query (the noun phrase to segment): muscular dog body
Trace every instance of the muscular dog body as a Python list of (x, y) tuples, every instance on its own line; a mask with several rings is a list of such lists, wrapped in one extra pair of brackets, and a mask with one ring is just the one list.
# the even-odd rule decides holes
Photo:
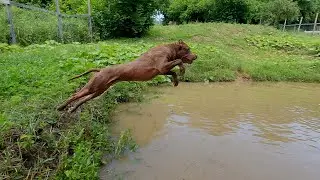
[(123, 81), (147, 81), (152, 79), (158, 75), (172, 75), (174, 87), (178, 85), (177, 74), (170, 70), (178, 65), (180, 68), (180, 73), (184, 74), (185, 69), (183, 63), (191, 64), (197, 57), (196, 55), (191, 53), (188, 45), (183, 42), (184, 41), (179, 40), (179, 42), (175, 43), (161, 45), (153, 48), (143, 54), (135, 60), (124, 64), (115, 65), (100, 69), (92, 69), (71, 79), (74, 79), (91, 72), (96, 72), (92, 78), (89, 81), (81, 90), (71, 96), (67, 101), (57, 108), (59, 111), (63, 110), (72, 102), (76, 100), (80, 99), (78, 103), (74, 107), (70, 109), (70, 112), (74, 112), (79, 106), (88, 101), (100, 95), (106, 91), (110, 86), (118, 82)]

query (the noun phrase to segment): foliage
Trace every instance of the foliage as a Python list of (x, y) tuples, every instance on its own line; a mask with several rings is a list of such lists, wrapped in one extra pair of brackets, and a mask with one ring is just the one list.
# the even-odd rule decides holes
[(9, 26), (5, 24), (9, 24), (7, 22), (7, 17), (6, 15), (4, 6), (0, 6), (0, 43), (9, 43), (9, 41), (8, 41), (10, 37), (9, 34)]
[[(24, 46), (32, 44), (43, 43), (48, 40), (60, 41), (60, 38), (58, 37), (57, 18), (56, 16), (41, 12), (32, 11), (20, 9), (21, 8), (12, 7), (13, 13), (14, 18), (13, 19), (16, 36), (17, 41), (19, 44)], [(87, 20), (85, 19), (67, 18), (63, 18), (63, 32), (64, 42), (87, 42), (90, 40), (88, 34), (88, 27)], [(8, 26), (0, 26), (0, 42), (4, 43), (8, 43), (9, 35), (9, 30)], [(0, 23), (7, 24), (6, 16), (1, 16), (3, 14), (5, 14), (5, 8), (0, 8)]]
[(246, 23), (246, 17), (248, 13), (248, 6), (246, 1), (242, 0), (199, 0), (201, 1), (195, 0), (173, 0), (168, 7), (166, 11), (164, 11), (166, 19), (165, 22), (174, 21), (178, 23), (178, 24), (198, 21), (201, 22), (219, 21), (220, 22), (233, 22)]
[(172, 2), (166, 11), (164, 11), (164, 12), (166, 16), (166, 22), (170, 21), (174, 21), (178, 23), (179, 24), (185, 22), (189, 23), (187, 22), (195, 21), (204, 22), (208, 21), (211, 17), (213, 13), (214, 5), (214, 1), (206, 0), (199, 0), (201, 1), (195, 0), (186, 0), (188, 1), (182, 0), (174, 0), (176, 1), (172, 1)]
[(318, 42), (307, 43), (301, 39), (295, 38), (289, 35), (277, 36), (276, 37), (272, 36), (263, 36), (257, 35), (259, 36), (253, 36), (246, 38), (247, 42), (252, 45), (259, 48), (271, 48), (279, 50), (282, 50), (287, 52), (299, 54), (316, 55), (320, 52), (320, 43)]
[(54, 1), (50, 0), (16, 0), (16, 2), (27, 4), (28, 4), (41, 7), (46, 8), (48, 6), (52, 3), (54, 3)]
[(0, 54), (6, 52), (14, 52), (14, 51), (16, 52), (20, 50), (21, 50), (20, 46), (15, 45), (11, 45), (4, 43), (0, 43)]
[(121, 102), (141, 101), (147, 90), (147, 84), (154, 85), (168, 82), (168, 78), (160, 76), (149, 82), (124, 82), (118, 83), (106, 93), (82, 106), (76, 114), (72, 115), (57, 112), (54, 108), (87, 82), (89, 75), (72, 81), (67, 80), (72, 77), (94, 67), (102, 67), (127, 62), (132, 60), (148, 49), (156, 45), (175, 41), (182, 39), (191, 46), (191, 51), (198, 55), (198, 59), (191, 65), (186, 65), (186, 74), (180, 81), (199, 82), (233, 81), (244, 76), (256, 81), (291, 81), (320, 82), (320, 62), (316, 53), (319, 49), (320, 40), (307, 35), (283, 33), (270, 27), (255, 25), (216, 23), (197, 23), (177, 26), (154, 26), (145, 38), (137, 39), (108, 40), (104, 42), (85, 44), (76, 43), (70, 44), (61, 44), (54, 41), (22, 47), (16, 47), (1, 43), (0, 102), (0, 179), (43, 179), (50, 177), (61, 179), (98, 179), (98, 170), (102, 163), (101, 157), (104, 153), (110, 158), (116, 158), (128, 150), (134, 150), (138, 147), (133, 142), (129, 131), (125, 131), (116, 138), (111, 135), (110, 128), (114, 108)]
[(264, 20), (270, 23), (271, 24), (277, 25), (280, 21), (284, 21), (286, 19), (289, 21), (293, 20), (298, 17), (299, 13), (299, 7), (297, 3), (290, 0), (272, 0), (265, 4), (263, 11), (264, 11)]
[(319, 12), (319, 0), (307, 1), (309, 0), (232, 0), (202, 0), (198, 1), (192, 0), (179, 0), (165, 1), (163, 0), (160, 8), (165, 17), (164, 24), (168, 24), (169, 21), (173, 21), (179, 24), (198, 21), (201, 22), (227, 22), (250, 23), (257, 24), (261, 22), (263, 23), (275, 25), (284, 21), (285, 19), (290, 20), (294, 20), (300, 15), (304, 17), (304, 21), (307, 22), (314, 20), (315, 12)]
[(246, 19), (245, 19), (248, 12), (248, 5), (247, 5), (245, 0), (216, 0), (215, 19), (218, 21), (228, 22), (232, 22), (245, 23), (246, 21)]
[(101, 164), (101, 157), (103, 153), (109, 154), (110, 158), (119, 156), (128, 145), (133, 150), (134, 145), (127, 132), (118, 139), (111, 139), (108, 125), (110, 121), (111, 112), (118, 103), (132, 101), (142, 101), (142, 93), (145, 88), (144, 83), (119, 83), (99, 99), (89, 103), (78, 115), (59, 114), (54, 108), (67, 98), (77, 87), (85, 82), (85, 77), (71, 82), (67, 82), (68, 78), (84, 71), (89, 68), (121, 63), (129, 61), (138, 56), (138, 53), (151, 45), (141, 43), (131, 46), (125, 43), (104, 43), (93, 45), (82, 45), (77, 43), (66, 45), (50, 41), (45, 44), (30, 45), (25, 48), (6, 45), (2, 46), (0, 63), (2, 64), (0, 84), (1, 93), (0, 114), (1, 127), (0, 136), (0, 177), (5, 179), (8, 177), (12, 178), (31, 177), (44, 178), (48, 176), (55, 176), (62, 179), (86, 179), (98, 177), (98, 170)]
[(153, 25), (153, 21), (152, 16), (154, 14), (156, 6), (154, 0), (137, 0), (139, 1), (124, 0), (120, 1), (116, 0), (108, 0), (100, 11), (96, 11), (93, 15), (94, 22), (101, 39), (104, 39), (116, 37), (140, 37), (146, 33), (149, 28)]
[(258, 0), (246, 0), (246, 3), (248, 7), (248, 11), (246, 15), (246, 19), (248, 23), (256, 24), (260, 23), (261, 20), (262, 22), (262, 16), (264, 15), (263, 8), (265, 4), (265, 2)]

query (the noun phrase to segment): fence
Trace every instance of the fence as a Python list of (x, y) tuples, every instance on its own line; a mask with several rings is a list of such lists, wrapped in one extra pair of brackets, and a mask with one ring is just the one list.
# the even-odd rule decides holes
[[(18, 43), (27, 44), (36, 43), (30, 41), (34, 40), (37, 41), (36, 36), (43, 36), (42, 40), (56, 40), (61, 43), (73, 41), (92, 41), (93, 36), (92, 27), (91, 6), (90, 0), (88, 0), (88, 14), (78, 14), (72, 15), (64, 14), (60, 12), (59, 1), (55, 0), (55, 11), (51, 11), (46, 9), (24, 4), (23, 4), (8, 0), (0, 0), (0, 11), (3, 4), (2, 10), (6, 12), (4, 17), (2, 17), (2, 22), (0, 17), (0, 33), (3, 33), (2, 40), (0, 36), (0, 42), (6, 38), (8, 39), (8, 43), (13, 44)], [(27, 29), (30, 24), (34, 23), (33, 24), (32, 28)], [(19, 35), (23, 36), (25, 38), (21, 38)], [(4, 25), (7, 24), (8, 26)], [(28, 31), (35, 31), (31, 32)]]
[(313, 34), (320, 34), (320, 23), (316, 22), (318, 21), (318, 16), (319, 14), (317, 13), (315, 18), (314, 23), (302, 23), (303, 21), (303, 17), (300, 18), (299, 23), (300, 24), (287, 24), (287, 23), (286, 19), (284, 23), (282, 26), (282, 30), (285, 31), (289, 31), (300, 32), (302, 31), (306, 33)]

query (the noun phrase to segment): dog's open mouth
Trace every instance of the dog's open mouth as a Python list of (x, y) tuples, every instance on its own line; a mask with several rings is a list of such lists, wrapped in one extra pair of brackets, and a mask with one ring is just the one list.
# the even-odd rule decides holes
[(190, 64), (194, 63), (192, 62), (197, 59), (197, 56), (195, 55), (189, 55), (191, 54), (188, 55), (183, 57), (182, 60), (184, 63)]

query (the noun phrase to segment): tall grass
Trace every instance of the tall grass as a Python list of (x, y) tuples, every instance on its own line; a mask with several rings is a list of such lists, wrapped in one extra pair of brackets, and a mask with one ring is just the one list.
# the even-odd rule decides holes
[[(21, 45), (26, 46), (26, 45), (43, 43), (49, 40), (54, 40), (60, 42), (60, 39), (58, 35), (58, 27), (57, 16), (47, 13), (41, 12), (22, 9), (13, 6), (12, 9), (14, 29), (15, 30), (17, 42)], [(63, 23), (63, 39), (65, 43), (76, 42), (89, 42), (90, 40), (88, 30), (88, 22), (87, 18), (70, 18), (64, 17), (62, 21)], [(10, 35), (9, 26), (7, 21), (7, 17), (5, 8), (0, 7), (0, 42), (4, 43), (8, 43)]]
[(74, 115), (62, 114), (54, 109), (79, 87), (84, 84), (89, 77), (84, 77), (69, 83), (67, 79), (92, 67), (101, 67), (128, 61), (138, 56), (140, 51), (145, 50), (146, 46), (122, 44), (117, 43), (92, 45), (71, 44), (63, 45), (55, 43), (40, 45), (35, 45), (24, 48), (17, 47), (12, 53), (9, 47), (2, 51), (0, 60), (1, 66), (0, 77), (0, 130), (0, 179), (12, 178), (16, 179), (30, 177), (47, 177), (55, 176), (61, 179), (79, 179), (98, 178), (98, 169), (102, 162), (100, 158), (104, 153), (114, 157), (119, 156), (127, 146), (132, 147), (129, 133), (124, 133), (119, 140), (111, 137), (108, 126), (111, 120), (113, 110), (118, 103), (130, 101), (141, 101), (146, 85), (145, 83), (119, 83), (98, 99), (88, 103), (86, 107)]

